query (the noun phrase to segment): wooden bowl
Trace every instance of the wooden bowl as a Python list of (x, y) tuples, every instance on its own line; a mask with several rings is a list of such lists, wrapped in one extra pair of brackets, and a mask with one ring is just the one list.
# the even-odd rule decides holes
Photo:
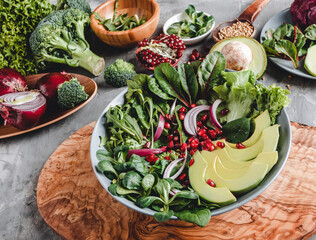
[[(147, 21), (140, 26), (130, 30), (124, 31), (107, 31), (103, 25), (98, 23), (100, 22), (94, 18), (94, 14), (91, 15), (91, 27), (94, 32), (102, 41), (111, 46), (125, 48), (134, 46), (145, 38), (150, 38), (155, 31), (158, 25), (159, 19), (160, 9), (158, 3), (154, 0), (121, 0), (118, 2), (117, 15), (128, 13), (130, 17), (136, 14), (140, 17), (144, 15), (147, 16)], [(115, 0), (108, 0), (95, 9), (94, 12), (98, 12), (101, 16), (101, 17), (112, 18), (114, 10), (114, 6)]]

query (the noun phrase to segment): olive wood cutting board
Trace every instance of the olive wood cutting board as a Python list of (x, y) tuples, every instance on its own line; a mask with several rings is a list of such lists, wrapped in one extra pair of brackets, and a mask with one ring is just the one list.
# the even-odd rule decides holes
[(285, 167), (275, 181), (260, 195), (250, 202), (232, 211), (213, 217), (208, 225), (203, 228), (187, 222), (176, 220), (171, 220), (159, 224), (154, 218), (137, 212), (126, 207), (111, 197), (98, 181), (93, 171), (89, 155), (90, 140), (95, 121), (77, 131), (60, 145), (47, 161), (40, 174), (37, 187), (37, 202), (40, 213), (47, 224), (63, 238), (68, 240), (95, 239), (117, 239), (121, 240), (128, 239), (196, 239), (200, 240), (219, 239), (232, 239), (236, 240), (243, 239), (308, 239), (316, 234), (316, 128), (292, 123), (292, 132), (293, 136), (291, 152)]

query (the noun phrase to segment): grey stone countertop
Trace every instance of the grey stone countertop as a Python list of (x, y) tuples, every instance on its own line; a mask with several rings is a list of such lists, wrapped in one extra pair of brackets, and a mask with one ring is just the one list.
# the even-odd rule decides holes
[[(0, 140), (0, 239), (6, 240), (13, 239), (38, 240), (60, 239), (60, 237), (47, 226), (38, 212), (36, 201), (36, 185), (41, 170), (46, 161), (53, 152), (63, 141), (80, 128), (97, 119), (105, 107), (122, 89), (117, 89), (106, 85), (102, 76), (94, 77), (85, 70), (77, 68), (71, 68), (63, 65), (48, 69), (49, 72), (63, 70), (84, 74), (94, 79), (97, 83), (99, 88), (96, 96), (87, 106), (69, 117), (54, 124), (33, 132), (11, 138)], [(316, 126), (316, 81), (295, 76), (291, 80), (287, 77), (291, 75), (269, 61), (264, 81), (265, 85), (275, 83), (283, 87), (290, 84), (291, 92), (291, 103), (287, 109), (291, 121)], [(197, 10), (202, 10), (213, 15), (217, 24), (224, 21), (233, 19), (239, 16), (246, 7), (251, 4), (252, 0), (197, 0), (193, 1), (185, 0), (158, 0), (161, 11), (159, 25), (154, 35), (161, 33), (163, 24), (169, 17), (184, 10), (187, 5), (193, 3)], [(117, 57), (135, 63), (137, 72), (145, 71), (143, 67), (135, 61), (135, 49), (117, 49), (106, 45), (91, 33), (88, 38), (93, 52), (105, 58), (106, 66), (114, 62)], [(257, 39), (263, 26), (273, 15), (290, 6), (292, 0), (274, 0), (269, 2), (256, 19), (254, 23), (257, 30), (256, 37)], [(210, 48), (211, 42), (210, 38), (202, 44), (189, 47), (185, 52), (183, 58), (184, 62), (193, 49), (203, 50), (205, 46)], [(101, 0), (89, 0), (93, 10), (104, 1)]]

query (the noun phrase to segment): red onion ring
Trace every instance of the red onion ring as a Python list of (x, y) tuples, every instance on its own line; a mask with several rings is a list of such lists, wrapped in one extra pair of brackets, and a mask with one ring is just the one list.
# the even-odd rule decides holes
[(216, 112), (216, 111), (218, 107), (222, 101), (222, 99), (217, 99), (217, 101), (216, 99), (212, 105), (211, 104), (210, 113), (210, 120), (214, 123), (216, 127), (221, 128), (222, 128), (222, 126), (217, 119)]
[(161, 115), (160, 115), (158, 124), (154, 137), (154, 141), (157, 141), (160, 137), (163, 131), (165, 122), (165, 118)]

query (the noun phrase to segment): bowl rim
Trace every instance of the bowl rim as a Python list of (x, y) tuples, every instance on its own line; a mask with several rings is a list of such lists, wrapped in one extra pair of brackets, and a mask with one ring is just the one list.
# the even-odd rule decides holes
[[(275, 180), (279, 175), (286, 163), (289, 155), (291, 147), (292, 137), (291, 127), (288, 115), (285, 109), (283, 108), (279, 116), (284, 113), (285, 123), (283, 126), (284, 129), (288, 129), (288, 138), (285, 139), (285, 145), (284, 143), (286, 153), (281, 160), (279, 155), (278, 161), (282, 160), (282, 163), (278, 167), (274, 166), (270, 171), (259, 184), (259, 185), (250, 191), (246, 193), (241, 196), (237, 197), (237, 201), (226, 206), (211, 210), (212, 216), (219, 215), (235, 209), (253, 200), (269, 187)], [(117, 105), (117, 102), (121, 100), (125, 95), (128, 89), (125, 87), (122, 92), (119, 93), (104, 109), (98, 119), (95, 126), (91, 137), (90, 148), (90, 154), (91, 164), (95, 174), (99, 182), (107, 192), (109, 194), (119, 202), (129, 208), (146, 215), (152, 216), (157, 212), (149, 208), (141, 208), (131, 201), (125, 198), (112, 195), (108, 190), (108, 186), (105, 185), (103, 179), (110, 181), (104, 174), (98, 172), (95, 167), (94, 163), (99, 161), (96, 158), (96, 152), (98, 150), (103, 148), (96, 145), (96, 142), (99, 142), (99, 135), (97, 132), (97, 127), (101, 125), (105, 122), (105, 115), (108, 110), (111, 106)], [(169, 220), (179, 220), (177, 217), (173, 216)], [(279, 140), (278, 147), (280, 143), (280, 138)], [(125, 100), (123, 98), (123, 103)], [(280, 151), (279, 149), (278, 155)]]
[[(215, 18), (213, 22), (213, 23), (209, 30), (205, 33), (199, 36), (192, 38), (182, 38), (180, 37), (183, 42), (187, 44), (192, 42), (197, 43), (196, 41), (201, 40), (202, 40), (208, 36), (213, 30), (215, 26)], [(183, 12), (182, 12), (174, 15), (167, 19), (163, 26), (163, 30), (164, 34), (169, 35), (167, 32), (168, 28), (174, 23), (177, 21), (175, 21), (171, 22), (172, 17), (173, 18), (178, 17), (176, 16), (181, 16), (187, 13)], [(211, 14), (204, 12), (202, 13), (206, 14), (204, 15), (211, 16)], [(168, 23), (170, 20), (171, 23), (170, 24)]]
[(152, 3), (153, 5), (153, 10), (154, 10), (151, 17), (143, 24), (135, 28), (129, 30), (121, 31), (109, 31), (104, 28), (105, 27), (100, 28), (96, 27), (99, 26), (98, 22), (93, 16), (95, 15), (92, 13), (96, 12), (99, 12), (100, 8), (101, 8), (105, 5), (107, 5), (113, 2), (115, 2), (115, 0), (109, 0), (107, 1), (106, 1), (101, 4), (93, 11), (92, 12), (91, 17), (90, 15), (91, 22), (90, 24), (92, 29), (97, 30), (101, 29), (100, 30), (103, 34), (112, 35), (124, 35), (138, 31), (141, 31), (146, 29), (146, 27), (153, 23), (156, 19), (157, 17), (159, 18), (160, 11), (159, 4), (155, 1), (157, 0), (145, 0)]

